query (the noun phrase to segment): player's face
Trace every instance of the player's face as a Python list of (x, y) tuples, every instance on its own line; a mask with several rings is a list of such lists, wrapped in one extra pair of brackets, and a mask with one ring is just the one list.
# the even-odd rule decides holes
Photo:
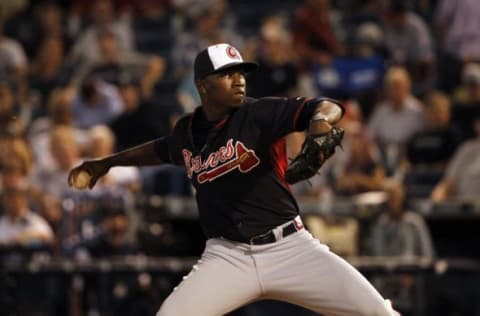
[(205, 77), (206, 83), (205, 87), (209, 100), (216, 105), (236, 107), (242, 105), (246, 96), (246, 83), (244, 70), (239, 68), (233, 68), (222, 72)]

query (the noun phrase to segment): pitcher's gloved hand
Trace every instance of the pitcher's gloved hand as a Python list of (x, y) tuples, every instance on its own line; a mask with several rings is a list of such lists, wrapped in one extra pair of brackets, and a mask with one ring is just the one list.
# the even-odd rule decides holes
[(342, 128), (334, 127), (329, 132), (317, 137), (307, 136), (302, 146), (302, 148), (298, 156), (294, 159), (286, 170), (285, 179), (289, 184), (293, 184), (303, 180), (309, 179), (317, 173), (319, 169), (324, 163), (328, 159), (334, 154), (336, 146), (340, 146), (344, 135), (344, 131)]

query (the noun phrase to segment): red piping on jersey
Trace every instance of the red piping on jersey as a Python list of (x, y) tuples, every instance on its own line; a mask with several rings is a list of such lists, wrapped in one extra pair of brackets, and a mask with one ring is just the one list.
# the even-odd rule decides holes
[(273, 167), (273, 170), (278, 177), (282, 184), (284, 184), (287, 189), (290, 190), (290, 186), (285, 179), (285, 173), (288, 166), (286, 147), (286, 138), (284, 137), (279, 139), (274, 143), (272, 145), (269, 150), (271, 163)]
[(218, 122), (215, 126), (216, 129), (217, 127), (217, 129), (223, 126), (226, 122), (228, 118), (228, 116), (224, 118)]
[(302, 103), (298, 108), (295, 113), (293, 123), (293, 130), (296, 131), (297, 125), (298, 120), (300, 116), (300, 114), (304, 108), (306, 103), (307, 102), (313, 98), (305, 98)]

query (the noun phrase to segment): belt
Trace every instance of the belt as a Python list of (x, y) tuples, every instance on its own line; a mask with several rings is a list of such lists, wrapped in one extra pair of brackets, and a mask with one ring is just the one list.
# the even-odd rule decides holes
[(277, 241), (294, 233), (303, 229), (304, 227), (302, 222), (299, 216), (294, 218), (294, 219), (276, 227), (273, 229), (263, 234), (252, 237), (249, 241), (249, 244), (254, 245), (262, 245), (272, 243)]

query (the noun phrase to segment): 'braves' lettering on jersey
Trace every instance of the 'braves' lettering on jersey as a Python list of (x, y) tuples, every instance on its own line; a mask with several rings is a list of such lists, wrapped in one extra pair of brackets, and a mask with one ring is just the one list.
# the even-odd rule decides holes
[(184, 158), (187, 174), (187, 176), (191, 179), (194, 173), (197, 174), (197, 181), (201, 184), (207, 181), (212, 181), (236, 169), (243, 173), (248, 172), (260, 164), (260, 160), (255, 153), (254, 150), (250, 150), (240, 141), (236, 141), (235, 147), (233, 144), (233, 139), (228, 139), (226, 146), (221, 146), (217, 151), (210, 153), (207, 159), (202, 162), (201, 156), (199, 155), (192, 157), (192, 152), (184, 148), (182, 152)]
[(306, 129), (314, 107), (306, 107), (306, 98), (267, 98), (257, 99), (247, 98), (242, 106), (233, 109), (228, 116), (217, 122), (208, 122), (200, 107), (193, 113), (186, 115), (178, 121), (171, 135), (165, 138), (157, 140), (156, 149), (162, 161), (183, 165), (195, 191), (199, 209), (200, 221), (205, 234), (208, 238), (221, 236), (231, 240), (247, 242), (249, 237), (261, 234), (276, 226), (294, 218), (298, 215), (298, 206), (284, 178), (288, 162), (286, 155), (284, 136), (291, 132)]

